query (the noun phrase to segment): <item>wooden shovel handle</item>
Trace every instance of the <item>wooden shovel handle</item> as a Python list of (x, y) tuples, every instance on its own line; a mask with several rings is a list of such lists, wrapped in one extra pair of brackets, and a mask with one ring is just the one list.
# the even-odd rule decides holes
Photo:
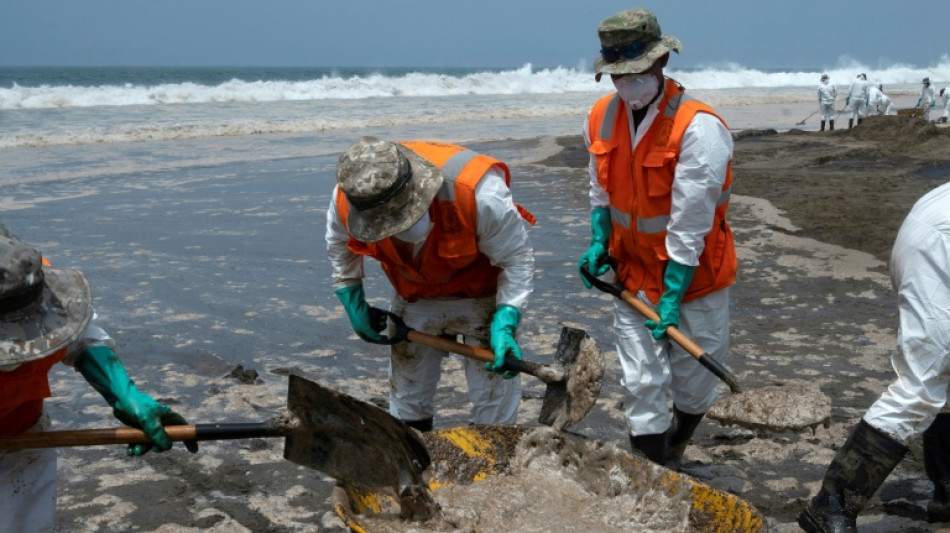
[[(738, 393), (742, 391), (742, 387), (737, 378), (720, 363), (709, 355), (704, 350), (676, 328), (670, 325), (666, 330), (666, 335), (684, 349), (700, 363), (729, 386), (731, 392)], [(660, 318), (652, 308), (618, 283), (610, 283), (596, 277), (586, 266), (582, 265), (580, 271), (583, 277), (589, 282), (590, 286), (596, 287), (600, 290), (613, 295), (621, 299), (640, 313), (644, 317), (655, 322), (659, 322)]]
[[(709, 355), (699, 346), (683, 333), (673, 326), (667, 326), (666, 335), (694, 357), (699, 362), (729, 386), (731, 392), (735, 394), (742, 392), (743, 388), (736, 377), (720, 363)], [(629, 291), (625, 289), (620, 292), (620, 298), (633, 307), (646, 318), (655, 322), (659, 322), (660, 318), (656, 312), (648, 305), (642, 301)]]
[[(128, 427), (24, 433), (7, 437), (0, 437), (0, 450), (16, 450), (21, 449), (146, 443), (150, 443), (151, 439), (141, 430)], [(260, 423), (178, 425), (164, 426), (172, 441), (198, 441), (242, 439), (246, 438), (282, 436), (281, 432), (273, 427), (270, 422)]]
[(454, 353), (485, 362), (494, 362), (494, 353), (489, 350), (454, 341), (438, 336), (429, 334), (415, 330), (409, 330), (407, 337), (410, 341), (437, 349)]
[[(450, 340), (445, 338), (410, 329), (405, 336), (409, 341), (424, 345), (441, 350), (459, 354), (473, 359), (485, 362), (494, 362), (495, 358), (493, 351)], [(518, 359), (507, 353), (502, 369), (515, 372), (522, 372), (539, 378), (543, 380), (550, 379), (547, 373), (543, 372), (542, 365), (538, 363)]]
[[(495, 358), (493, 351), (453, 341), (446, 338), (418, 331), (407, 326), (399, 316), (389, 311), (373, 308), (377, 312), (385, 314), (395, 326), (395, 333), (384, 344), (406, 340), (441, 350), (451, 352), (484, 362), (493, 362)], [(525, 361), (507, 354), (501, 370), (526, 373), (543, 380), (551, 378), (541, 364), (529, 361)]]
[[(666, 333), (668, 337), (678, 344), (688, 352), (695, 358), (701, 357), (706, 353), (704, 349), (697, 345), (693, 341), (674, 326), (668, 326)], [(655, 322), (659, 322), (660, 318), (656, 312), (651, 307), (627, 290), (623, 290), (620, 296), (623, 300), (639, 312), (646, 318)]]

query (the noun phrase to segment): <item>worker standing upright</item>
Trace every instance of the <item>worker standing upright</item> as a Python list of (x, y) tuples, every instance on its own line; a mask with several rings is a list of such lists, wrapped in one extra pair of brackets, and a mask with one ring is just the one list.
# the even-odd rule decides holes
[(939, 123), (947, 123), (948, 119), (950, 116), (950, 87), (944, 87), (939, 91), (939, 95), (941, 98), (941, 102), (943, 106), (943, 111), (942, 115), (939, 120)]
[(922, 117), (929, 122), (929, 113), (931, 108), (935, 106), (936, 102), (935, 88), (931, 85), (929, 77), (925, 77), (922, 81), (921, 93), (915, 107), (923, 109)]
[(869, 95), (869, 85), (865, 73), (860, 73), (849, 87), (848, 95), (846, 98), (846, 105), (850, 105), (849, 125), (849, 129), (853, 128), (855, 118), (857, 118), (859, 126), (865, 117), (867, 112), (866, 106)]
[(835, 112), (835, 102), (837, 94), (835, 85), (830, 83), (830, 79), (828, 74), (822, 74), (818, 88), (818, 94), (820, 118), (820, 131), (824, 131), (826, 122), (829, 121), (829, 130), (834, 130)]
[(595, 102), (582, 130), (590, 155), (589, 164), (592, 240), (578, 264), (599, 276), (607, 273), (609, 257), (616, 260), (618, 281), (635, 296), (655, 307), (660, 321), (646, 321), (632, 307), (617, 298), (614, 303), (614, 332), (623, 375), (625, 419), (632, 448), (656, 463), (678, 468), (691, 437), (717, 395), (718, 379), (665, 334), (668, 326), (675, 326), (705, 348), (711, 357), (722, 362), (729, 348), (729, 288), (735, 280), (737, 261), (732, 233), (726, 221), (731, 185), (732, 136), (726, 124), (709, 106), (689, 96), (678, 83), (662, 74), (672, 52), (682, 48), (675, 36), (663, 35), (654, 14), (640, 7), (608, 17), (597, 27), (602, 51), (594, 64), (596, 80), (608, 74), (617, 91)]

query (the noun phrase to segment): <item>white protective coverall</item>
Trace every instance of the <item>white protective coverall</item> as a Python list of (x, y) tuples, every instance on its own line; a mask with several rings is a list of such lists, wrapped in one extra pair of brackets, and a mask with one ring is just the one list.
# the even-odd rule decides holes
[(942, 119), (943, 117), (945, 123), (947, 119), (950, 119), (950, 87), (945, 87), (941, 96), (943, 108)]
[(918, 106), (923, 109), (923, 117), (925, 120), (929, 120), (929, 113), (932, 106), (932, 102), (935, 102), (936, 94), (933, 84), (923, 84), (921, 92)]
[(894, 114), (893, 104), (891, 99), (878, 88), (877, 86), (871, 85), (869, 90), (868, 107), (868, 114), (885, 115)]
[(928, 428), (939, 413), (949, 413), (948, 398), (950, 386), (950, 182), (924, 195), (914, 206), (902, 224), (892, 251), (890, 267), (892, 282), (898, 297), (899, 323), (897, 349), (892, 356), (892, 364), (898, 377), (863, 416), (867, 423), (905, 444)]
[[(0, 533), (43, 532), (52, 532), (54, 527), (57, 491), (57, 454), (55, 448), (0, 451)], [(85, 348), (96, 345), (107, 345), (114, 349), (114, 340), (104, 331), (91, 321), (82, 336), (68, 348), (67, 355), (61, 362), (71, 365)], [(29, 432), (50, 430), (50, 423), (45, 411)], [(0, 366), (0, 372), (14, 370), (20, 365)], [(93, 310), (93, 321), (97, 318)]]
[[(614, 329), (617, 339), (617, 350), (623, 373), (621, 384), (625, 389), (624, 407), (628, 431), (634, 436), (664, 433), (671, 424), (669, 401), (686, 414), (705, 413), (718, 395), (718, 378), (701, 365), (688, 353), (670, 339), (654, 340), (641, 314), (619, 299), (614, 298)], [(727, 166), (734, 150), (730, 131), (714, 116), (698, 112), (685, 131), (674, 175), (670, 220), (667, 227), (666, 247), (669, 259), (688, 266), (697, 266), (705, 244), (704, 237), (711, 229), (716, 205), (725, 182)], [(678, 328), (720, 363), (725, 363), (729, 345), (729, 287), (681, 304)], [(609, 207), (609, 196), (598, 182), (596, 158), (591, 154), (589, 166), (591, 208)], [(657, 116), (659, 97), (649, 108), (639, 127), (635, 127), (631, 109), (626, 105), (634, 150)], [(586, 144), (590, 145), (586, 118), (583, 130)], [(641, 290), (636, 296), (653, 306)]]
[(821, 82), (818, 88), (819, 112), (821, 121), (829, 120), (832, 121), (836, 119), (835, 106), (835, 101), (837, 93), (835, 85), (826, 80)]
[[(522, 218), (516, 209), (500, 168), (492, 166), (476, 187), (478, 249), (501, 271), (498, 278), (498, 289), (494, 298), (428, 298), (409, 303), (393, 291), (391, 311), (401, 317), (410, 328), (436, 335), (460, 336), (463, 343), (486, 348), (490, 346), (490, 325), (497, 305), (508, 304), (523, 312), (533, 287), (533, 250)], [(433, 418), (435, 411), (433, 400), (441, 373), (441, 362), (449, 353), (415, 343), (405, 342), (394, 345), (389, 369), (390, 379), (389, 411), (396, 418), (413, 421)], [(467, 380), (469, 398), (473, 405), (471, 422), (476, 424), (515, 423), (521, 394), (520, 375), (510, 379), (484, 369), (484, 363), (460, 355)], [(363, 258), (346, 248), (349, 236), (337, 212), (335, 199), (340, 190), (337, 186), (331, 196), (331, 203), (327, 213), (327, 247), (335, 288), (360, 281), (364, 277)], [(418, 260), (432, 226), (430, 218), (426, 215), (413, 226), (394, 237), (411, 246)]]
[(849, 117), (851, 119), (857, 118), (864, 119), (867, 113), (866, 108), (869, 95), (869, 89), (870, 85), (868, 81), (858, 76), (852, 83), (848, 92), (848, 103), (851, 109)]

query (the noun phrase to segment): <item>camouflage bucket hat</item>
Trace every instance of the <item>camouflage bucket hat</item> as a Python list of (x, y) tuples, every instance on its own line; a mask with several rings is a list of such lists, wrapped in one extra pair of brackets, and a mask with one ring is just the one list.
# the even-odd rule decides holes
[(603, 20), (597, 29), (601, 44), (601, 54), (594, 62), (595, 78), (598, 82), (603, 74), (633, 74), (645, 72), (661, 57), (670, 51), (680, 52), (681, 46), (679, 40), (672, 36), (662, 34), (655, 16), (647, 9), (637, 8), (616, 14)]
[(79, 338), (86, 328), (92, 316), (91, 291), (88, 282), (81, 272), (75, 269), (56, 269), (42, 266), (42, 257), (38, 250), (23, 243), (4, 226), (0, 223), (0, 366), (15, 365), (41, 359), (58, 351)]
[(365, 242), (376, 242), (406, 230), (419, 220), (428, 209), (443, 181), (441, 170), (405, 146), (372, 137), (362, 137), (344, 151), (339, 160), (337, 174), (340, 189), (344, 194), (350, 206), (346, 230), (356, 239)]

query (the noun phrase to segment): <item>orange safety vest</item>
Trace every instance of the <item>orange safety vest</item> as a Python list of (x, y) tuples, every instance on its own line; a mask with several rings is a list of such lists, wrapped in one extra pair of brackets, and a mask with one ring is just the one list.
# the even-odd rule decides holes
[[(42, 413), (43, 400), (51, 395), (48, 378), (48, 373), (52, 366), (63, 359), (67, 353), (67, 348), (63, 348), (43, 358), (21, 364), (15, 370), (8, 372), (0, 371), (0, 436), (8, 436), (20, 433), (34, 425)], [(50, 266), (49, 262), (43, 257), (43, 266)]]
[(11, 372), (0, 372), (0, 436), (10, 436), (24, 431), (36, 423), (42, 412), (44, 399), (52, 395), (48, 379), (48, 373), (52, 366), (63, 359), (67, 353), (67, 347), (62, 349), (44, 358), (24, 363)]
[[(672, 183), (684, 133), (697, 113), (708, 113), (723, 121), (710, 107), (692, 98), (674, 81), (667, 79), (663, 96), (659, 105), (660, 112), (632, 153), (628, 114), (622, 101), (617, 94), (605, 96), (594, 104), (589, 117), (590, 152), (596, 157), (598, 182), (609, 195), (612, 229), (609, 246), (611, 255), (618, 261), (618, 280), (632, 293), (642, 289), (652, 302), (657, 303), (663, 291), (663, 275), (669, 259), (665, 244), (672, 203)], [(710, 231), (705, 238), (705, 246), (684, 301), (695, 299), (731, 285), (735, 280), (737, 261), (733, 237), (726, 219), (732, 181), (730, 162)]]
[[(477, 248), (477, 208), (475, 198), (475, 188), (489, 168), (496, 165), (504, 170), (506, 185), (510, 185), (510, 172), (507, 165), (496, 159), (453, 144), (421, 141), (400, 142), (440, 169), (443, 174), (443, 183), (428, 211), (433, 227), (424, 246), (421, 263), (417, 267), (411, 257), (403, 257), (394, 245), (392, 237), (373, 243), (365, 243), (351, 237), (347, 245), (353, 253), (372, 257), (378, 260), (397, 293), (407, 301), (439, 296), (484, 297), (495, 293), (500, 269), (491, 265), (490, 260)], [(349, 211), (349, 204), (344, 194), (338, 192), (335, 200), (338, 213), (345, 228)], [(534, 216), (516, 203), (520, 215), (532, 225), (535, 221)]]

